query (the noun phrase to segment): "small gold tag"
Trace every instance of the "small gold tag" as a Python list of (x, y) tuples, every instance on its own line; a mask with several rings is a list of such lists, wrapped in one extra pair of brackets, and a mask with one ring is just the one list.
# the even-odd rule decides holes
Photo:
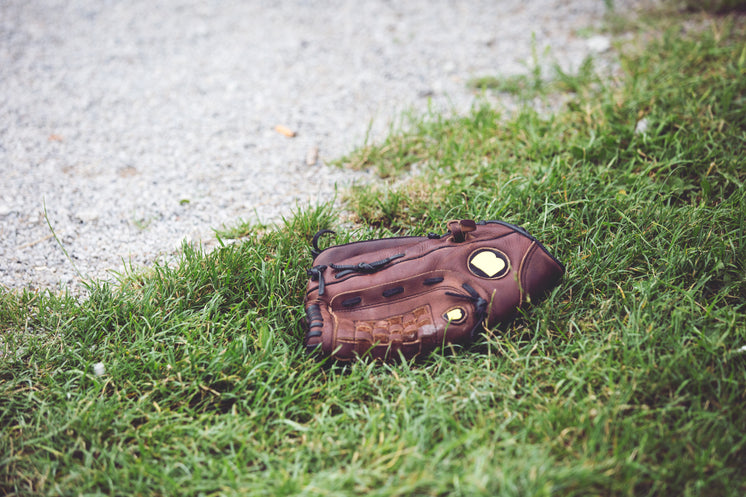
[(463, 309), (459, 308), (455, 308), (446, 312), (445, 317), (447, 321), (452, 322), (457, 322), (463, 319), (465, 316)]

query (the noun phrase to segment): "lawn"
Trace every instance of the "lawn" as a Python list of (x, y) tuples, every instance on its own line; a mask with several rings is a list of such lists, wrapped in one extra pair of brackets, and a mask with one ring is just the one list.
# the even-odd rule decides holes
[[(238, 226), (220, 248), (209, 253), (185, 244), (179, 263), (125, 276), (117, 285), (91, 281), (87, 300), (50, 292), (0, 292), (0, 495), (372, 495), (377, 496), (510, 495), (745, 495), (746, 483), (746, 19), (738, 14), (670, 13), (664, 17), (626, 25), (635, 35), (621, 47), (617, 68), (596, 70), (591, 59), (573, 73), (530, 74), (528, 84), (499, 84), (498, 76), (475, 92), (511, 91), (526, 104), (513, 113), (485, 104), (462, 116), (417, 115), (381, 143), (367, 144), (338, 163), (378, 171), (383, 185), (353, 187), (341, 205), (304, 206), (276, 226)], [(476, 344), (409, 362), (332, 364), (304, 356), (301, 302), (311, 261), (308, 241), (318, 229), (336, 229), (338, 242), (397, 234), (443, 232), (446, 219), (499, 219), (524, 226), (568, 266), (560, 287), (505, 328), (489, 330)], [(564, 102), (559, 110), (545, 110), (557, 98)]]

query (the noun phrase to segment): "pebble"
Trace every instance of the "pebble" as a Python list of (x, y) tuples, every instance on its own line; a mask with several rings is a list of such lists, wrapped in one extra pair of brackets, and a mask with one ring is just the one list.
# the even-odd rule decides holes
[(99, 211), (92, 209), (85, 209), (77, 212), (76, 216), (81, 222), (85, 223), (89, 223), (94, 221), (99, 218)]
[(593, 52), (598, 53), (602, 53), (608, 51), (611, 47), (611, 41), (608, 37), (601, 35), (594, 35), (589, 38), (586, 42), (589, 49)]

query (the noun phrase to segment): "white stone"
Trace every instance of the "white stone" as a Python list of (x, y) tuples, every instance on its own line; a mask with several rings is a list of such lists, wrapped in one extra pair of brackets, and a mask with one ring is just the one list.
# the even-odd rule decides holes
[(85, 223), (89, 223), (98, 220), (99, 216), (98, 210), (92, 209), (85, 209), (77, 212), (76, 217), (80, 220)]
[(598, 53), (602, 53), (608, 51), (611, 47), (611, 41), (608, 37), (601, 35), (596, 35), (587, 39), (586, 44), (589, 49), (594, 52)]

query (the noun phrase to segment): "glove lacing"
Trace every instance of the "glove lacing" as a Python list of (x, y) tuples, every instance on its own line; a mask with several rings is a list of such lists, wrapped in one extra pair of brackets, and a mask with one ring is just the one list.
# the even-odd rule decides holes
[(324, 295), (325, 284), (324, 273), (329, 267), (338, 272), (335, 275), (335, 280), (353, 273), (372, 274), (382, 269), (392, 261), (405, 256), (404, 252), (384, 259), (368, 263), (362, 262), (355, 265), (339, 265), (335, 264), (325, 265), (318, 265), (307, 270), (308, 276), (314, 281), (319, 281), (319, 296)]
[(355, 265), (344, 265), (330, 264), (330, 267), (338, 272), (335, 276), (337, 279), (352, 273), (359, 273), (370, 274), (375, 273), (394, 260), (405, 256), (404, 252), (387, 258), (376, 261), (370, 263), (362, 262)]
[(323, 273), (327, 268), (329, 266), (323, 265), (319, 265), (311, 268), (307, 270), (307, 275), (314, 281), (319, 281), (319, 296), (324, 295), (325, 283)]

